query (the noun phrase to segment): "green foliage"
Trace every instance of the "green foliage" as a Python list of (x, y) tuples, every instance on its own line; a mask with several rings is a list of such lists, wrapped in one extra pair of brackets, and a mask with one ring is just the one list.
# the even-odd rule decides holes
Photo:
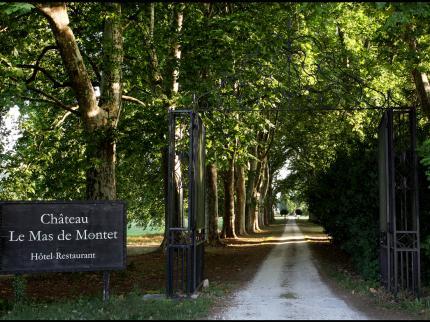
[[(85, 148), (79, 130), (73, 130), (78, 126), (76, 119), (70, 118), (60, 127), (47, 128), (47, 120), (52, 124), (64, 114), (54, 109), (49, 109), (44, 113), (32, 113), (25, 119), (21, 120), (21, 136), (18, 141), (15, 150), (4, 155), (3, 166), (8, 175), (3, 181), (3, 188), (0, 192), (3, 199), (20, 199), (24, 200), (35, 199), (85, 199)], [(21, 108), (21, 114), (27, 111)]]
[(302, 210), (302, 214), (307, 214), (307, 205), (301, 200), (297, 194), (297, 190), (294, 189), (294, 187), (281, 187), (283, 188), (278, 187), (283, 190), (282, 191), (280, 197), (278, 201), (278, 205), (279, 205), (281, 210), (281, 214), (284, 214), (282, 210), (287, 210), (287, 213), (291, 213), (298, 209)]
[(420, 144), (417, 150), (421, 166), (418, 168), (419, 184), (420, 220), (421, 245), (422, 253), (422, 268), (423, 266), (422, 275), (422, 279), (424, 283), (428, 284), (430, 280), (430, 270), (428, 269), (430, 261), (430, 200), (429, 202), (430, 188), (429, 182), (430, 180), (430, 143), (428, 139)]
[(430, 257), (430, 236), (428, 236), (424, 241), (421, 246), (422, 251), (423, 251), (425, 256), (428, 257)]
[(120, 134), (117, 145), (118, 162), (117, 175), (118, 184), (117, 193), (119, 199), (127, 200), (129, 220), (133, 220), (143, 226), (149, 225), (156, 226), (162, 226), (164, 219), (164, 181), (162, 167), (162, 150), (165, 148), (167, 127), (166, 115), (161, 106), (152, 106), (157, 111), (151, 109), (141, 110), (128, 106), (124, 113), (118, 128)]
[(7, 15), (16, 14), (23, 14), (27, 13), (33, 9), (33, 5), (28, 3), (15, 2), (15, 3), (0, 2), (0, 11), (5, 14)]
[(417, 151), (420, 158), (420, 163), (426, 168), (426, 172), (425, 172), (428, 179), (430, 182), (430, 139), (429, 139), (425, 141), (418, 147)]
[(350, 255), (357, 270), (367, 278), (376, 279), (378, 272), (378, 245), (379, 227), (378, 220), (379, 216), (378, 199), (377, 158), (375, 141), (364, 143), (357, 141), (353, 142), (352, 151), (348, 151), (343, 148), (337, 150), (335, 159), (328, 169), (316, 173), (315, 186), (310, 186), (306, 192), (310, 212), (314, 214), (329, 235), (333, 237), (333, 242), (337, 244)]

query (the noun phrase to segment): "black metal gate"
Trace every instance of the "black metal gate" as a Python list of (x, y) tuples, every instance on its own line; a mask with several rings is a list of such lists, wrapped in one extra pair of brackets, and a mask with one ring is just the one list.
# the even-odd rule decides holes
[(186, 110), (172, 110), (169, 114), (169, 138), (168, 207), (167, 230), (167, 286), (166, 291), (168, 296), (192, 295), (201, 285), (203, 280), (204, 258), (204, 245), (206, 237), (205, 192), (205, 128), (201, 118), (197, 112)]
[(385, 111), (379, 127), (379, 180), (380, 202), (380, 264), (381, 282), (388, 290), (395, 294), (401, 291), (407, 291), (419, 296), (420, 284), (420, 248), (417, 169), (416, 144), (416, 119), (415, 108), (405, 110), (397, 110), (389, 109)]

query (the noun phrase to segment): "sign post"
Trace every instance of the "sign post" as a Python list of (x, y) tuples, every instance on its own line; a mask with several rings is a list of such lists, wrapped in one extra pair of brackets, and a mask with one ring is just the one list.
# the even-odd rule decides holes
[(103, 301), (106, 302), (109, 300), (110, 294), (109, 292), (110, 286), (109, 287), (110, 281), (110, 272), (106, 271), (104, 271), (103, 274)]

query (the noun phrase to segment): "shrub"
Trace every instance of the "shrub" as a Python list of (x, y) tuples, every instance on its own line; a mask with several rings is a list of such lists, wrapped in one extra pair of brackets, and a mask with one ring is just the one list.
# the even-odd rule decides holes
[(323, 170), (318, 173), (315, 180), (306, 193), (310, 212), (314, 214), (329, 235), (333, 238), (333, 242), (350, 255), (353, 263), (358, 272), (368, 279), (376, 279), (378, 275), (379, 206), (378, 179), (378, 166), (376, 142), (361, 143), (356, 141), (350, 150), (343, 148), (337, 152), (335, 160), (327, 170)]

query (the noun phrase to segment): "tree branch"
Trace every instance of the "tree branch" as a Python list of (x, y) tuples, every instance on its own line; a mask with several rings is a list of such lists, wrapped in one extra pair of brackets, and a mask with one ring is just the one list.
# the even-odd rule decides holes
[(37, 65), (23, 64), (18, 64), (17, 67), (27, 69), (32, 69), (34, 70), (32, 76), (28, 79), (25, 81), (27, 85), (28, 84), (34, 81), (36, 77), (38, 71), (42, 72), (53, 84), (54, 89), (55, 88), (61, 88), (70, 87), (71, 83), (69, 82), (61, 83), (56, 80), (46, 69)]
[[(42, 71), (40, 67), (40, 64), (45, 55), (49, 50), (53, 50), (58, 49), (57, 46), (49, 45), (51, 46), (46, 46), (39, 55), (36, 61), (35, 65), (18, 65), (18, 67), (25, 68), (32, 68), (34, 69), (33, 73), (30, 78), (26, 81), (27, 84), (35, 80), (37, 73), (39, 70)], [(48, 78), (52, 80), (52, 78), (49, 74)]]
[[(70, 111), (66, 111), (66, 113), (57, 121), (52, 124), (52, 128), (54, 129), (58, 127), (59, 126), (64, 123), (64, 121), (73, 113)], [(80, 107), (76, 106), (71, 108), (76, 110)]]
[(135, 103), (142, 106), (147, 107), (147, 105), (145, 103), (138, 99), (130, 96), (122, 95), (122, 99), (125, 101), (126, 101), (130, 102)]
[(53, 96), (52, 95), (41, 90), (33, 87), (31, 86), (27, 86), (28, 89), (41, 95), (49, 99), (44, 101), (52, 104), (55, 103), (55, 105), (65, 110), (75, 114), (78, 115), (80, 115), (79, 111), (73, 107), (70, 106), (65, 104), (58, 99)]

